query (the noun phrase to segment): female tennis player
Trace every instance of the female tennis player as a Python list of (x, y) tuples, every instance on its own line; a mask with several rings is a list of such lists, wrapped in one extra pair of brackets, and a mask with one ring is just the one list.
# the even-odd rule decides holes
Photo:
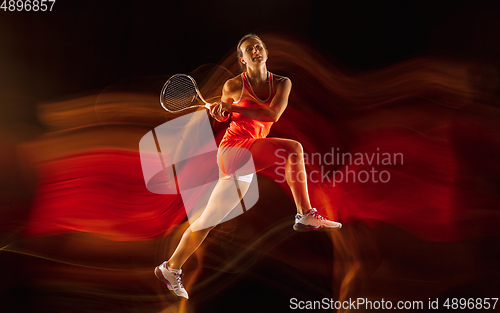
[[(311, 206), (308, 193), (302, 146), (298, 141), (279, 138), (266, 138), (272, 125), (279, 120), (287, 105), (292, 83), (288, 78), (270, 73), (267, 68), (268, 51), (263, 41), (256, 34), (249, 34), (241, 38), (237, 46), (238, 59), (244, 69), (242, 74), (226, 81), (223, 88), (221, 101), (212, 104), (210, 110), (211, 115), (220, 122), (230, 117), (222, 112), (232, 113), (231, 122), (219, 146), (219, 159), (220, 178), (203, 213), (185, 232), (171, 258), (155, 268), (155, 275), (166, 284), (174, 294), (187, 299), (188, 294), (183, 285), (181, 267), (191, 255), (201, 244), (211, 230), (219, 223), (241, 199), (227, 195), (234, 189), (234, 178), (243, 194), (247, 191), (253, 178), (253, 173), (249, 174), (236, 170), (242, 162), (242, 151), (250, 151), (254, 162), (255, 170), (259, 171), (282, 163), (282, 153), (288, 154), (285, 169), (287, 183), (292, 192), (297, 211), (293, 228), (297, 231), (326, 230), (338, 229), (343, 226), (339, 223), (331, 221), (321, 215)], [(280, 148), (280, 156), (275, 152)]]

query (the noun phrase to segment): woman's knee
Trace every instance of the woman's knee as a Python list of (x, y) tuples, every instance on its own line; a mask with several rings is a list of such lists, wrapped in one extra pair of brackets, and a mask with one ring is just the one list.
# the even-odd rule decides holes
[(295, 164), (302, 163), (303, 157), (303, 150), (302, 146), (298, 141), (286, 139), (287, 140), (282, 141), (280, 147), (281, 145), (282, 152), (286, 152), (287, 163), (290, 164)]
[(287, 148), (289, 155), (289, 159), (291, 159), (293, 161), (302, 160), (303, 156), (303, 148), (301, 144), (297, 141), (293, 140), (289, 140), (289, 142), (287, 142)]
[(302, 156), (303, 152), (303, 147), (301, 143), (297, 141), (293, 140), (290, 141), (292, 141), (291, 146), (293, 152)]

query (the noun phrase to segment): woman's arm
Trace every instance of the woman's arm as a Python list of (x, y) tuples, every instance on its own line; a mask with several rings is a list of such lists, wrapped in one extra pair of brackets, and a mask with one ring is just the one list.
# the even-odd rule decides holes
[(234, 81), (230, 80), (225, 83), (221, 100), (222, 102), (222, 109), (228, 112), (235, 112), (260, 121), (267, 122), (277, 122), (284, 111), (288, 103), (288, 100), (292, 85), (290, 79), (285, 77), (281, 77), (274, 82), (277, 83), (275, 95), (272, 100), (269, 107), (253, 108), (240, 107), (232, 104), (235, 95), (237, 91), (241, 92), (241, 86), (239, 86), (239, 91)]

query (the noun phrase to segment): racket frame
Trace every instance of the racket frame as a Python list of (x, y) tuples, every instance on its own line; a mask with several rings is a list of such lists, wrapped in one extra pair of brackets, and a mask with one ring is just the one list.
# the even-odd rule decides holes
[[(198, 87), (196, 82), (190, 75), (184, 74), (175, 74), (168, 79), (163, 86), (163, 87), (160, 94), (160, 103), (161, 105), (167, 112), (172, 113), (179, 113), (190, 109), (204, 107), (208, 109), (210, 109), (210, 105), (203, 97)], [(189, 78), (192, 82), (195, 88), (197, 95), (197, 97), (206, 105), (194, 105), (184, 108), (180, 110), (173, 111), (168, 109), (167, 108), (164, 102), (164, 93), (169, 84), (172, 80), (176, 78), (177, 77), (185, 77)]]

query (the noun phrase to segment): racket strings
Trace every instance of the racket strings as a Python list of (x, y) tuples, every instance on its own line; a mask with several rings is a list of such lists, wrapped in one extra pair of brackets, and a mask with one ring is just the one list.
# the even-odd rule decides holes
[(162, 95), (163, 102), (167, 110), (172, 111), (179, 111), (195, 105), (195, 103), (197, 100), (197, 94), (196, 87), (192, 80), (188, 77), (184, 76), (176, 76), (171, 79), (167, 85)]

